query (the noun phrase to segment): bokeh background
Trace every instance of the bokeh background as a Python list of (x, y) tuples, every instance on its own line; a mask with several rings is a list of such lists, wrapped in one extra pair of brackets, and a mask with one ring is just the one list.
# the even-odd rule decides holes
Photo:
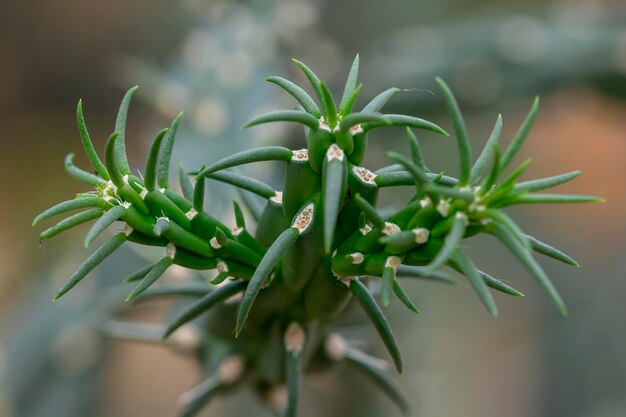
[[(492, 320), (466, 285), (451, 287), (414, 281), (406, 286), (423, 313), (417, 318), (395, 305), (389, 309), (408, 363), (399, 379), (418, 417), (530, 416), (609, 417), (626, 415), (626, 269), (624, 265), (626, 126), (626, 4), (622, 1), (521, 1), (305, 0), (155, 1), (0, 0), (0, 174), (0, 417), (174, 416), (177, 396), (196, 382), (199, 374), (193, 361), (168, 346), (112, 340), (102, 335), (121, 299), (118, 278), (135, 268), (142, 254), (128, 252), (113, 257), (59, 304), (49, 301), (54, 291), (88, 253), (81, 245), (83, 229), (72, 231), (40, 247), (30, 221), (41, 210), (83, 189), (64, 174), (62, 160), (68, 152), (77, 152), (77, 162), (85, 163), (75, 125), (74, 105), (82, 96), (90, 133), (99, 147), (112, 129), (116, 108), (124, 90), (138, 83), (142, 88), (131, 110), (127, 136), (130, 156), (136, 167), (142, 166), (149, 138), (181, 110), (185, 111), (184, 127), (179, 133), (175, 157), (191, 168), (247, 146), (276, 142), (302, 146), (301, 130), (279, 124), (242, 132), (238, 128), (249, 116), (293, 104), (263, 78), (271, 74), (303, 81), (289, 59), (295, 56), (310, 64), (337, 91), (341, 89), (352, 58), (360, 51), (364, 86), (362, 103), (390, 85), (421, 90), (400, 95), (387, 110), (417, 115), (451, 127), (433, 78), (439, 74), (449, 81), (463, 106), (475, 150), (486, 138), (499, 111), (504, 115), (504, 140), (511, 138), (536, 94), (542, 97), (540, 114), (519, 159), (533, 155), (533, 164), (525, 175), (528, 179), (582, 168), (584, 175), (558, 191), (603, 195), (608, 202), (594, 205), (535, 207), (515, 211), (514, 216), (532, 234), (565, 249), (584, 266), (577, 270), (543, 258), (542, 262), (568, 302), (571, 316), (562, 318), (509, 253), (487, 238), (467, 242), (482, 268), (513, 283), (528, 296), (519, 300), (498, 296), (500, 316)], [(323, 376), (306, 381), (303, 388), (302, 416), (395, 416), (396, 411), (362, 379), (347, 370), (337, 377)], [(454, 173), (457, 161), (454, 143), (428, 134), (420, 135), (430, 167)], [(244, 393), (213, 404), (204, 415), (270, 415)], [(382, 149), (407, 150), (401, 131), (373, 136), (369, 167), (385, 165)], [(158, 324), (167, 306), (156, 303), (137, 309), (130, 318)], [(210, 189), (211, 206), (227, 220), (230, 195), (225, 188)], [(254, 174), (275, 183), (279, 173), (255, 167)], [(399, 195), (383, 194), (386, 203), (403, 204)]]

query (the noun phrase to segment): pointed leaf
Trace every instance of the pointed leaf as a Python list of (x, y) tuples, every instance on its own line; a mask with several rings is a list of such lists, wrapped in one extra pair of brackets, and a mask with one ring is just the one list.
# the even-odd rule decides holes
[(168, 326), (163, 335), (163, 339), (167, 339), (173, 332), (186, 323), (196, 318), (214, 306), (225, 301), (232, 296), (239, 293), (245, 289), (247, 285), (247, 282), (239, 280), (229, 282), (214, 289), (190, 306), (181, 311)]
[(91, 255), (87, 259), (62, 287), (55, 296), (53, 300), (56, 301), (70, 290), (76, 285), (90, 272), (99, 264), (123, 244), (128, 239), (124, 233), (118, 233), (100, 247)]
[(489, 161), (493, 158), (496, 146), (498, 145), (502, 129), (502, 116), (499, 114), (493, 129), (482, 151), (473, 166), (470, 173), (470, 183), (474, 183), (482, 177)]
[(302, 124), (315, 131), (319, 128), (319, 120), (311, 114), (296, 110), (278, 110), (261, 115), (254, 118), (247, 122), (242, 128), (247, 128), (261, 124), (275, 122), (294, 122)]
[(155, 267), (158, 262), (158, 261), (137, 270), (126, 277), (121, 281), (124, 283), (128, 283), (137, 281), (141, 280)]
[(382, 92), (375, 97), (362, 109), (361, 113), (375, 113), (381, 111), (384, 106), (397, 94), (404, 90), (394, 87), (392, 87)]
[(509, 249), (527, 269), (535, 279), (544, 289), (563, 315), (567, 315), (567, 309), (565, 303), (552, 283), (544, 271), (534, 259), (528, 250), (504, 227), (496, 223), (491, 223), (488, 227), (492, 233), (496, 235), (503, 244), (509, 248)]
[(523, 191), (528, 192), (537, 191), (545, 189), (554, 187), (572, 180), (580, 175), (583, 172), (579, 170), (575, 171), (550, 177), (539, 179), (527, 181), (516, 184), (514, 188), (514, 192), (521, 192)]
[(97, 176), (87, 172), (75, 166), (73, 162), (74, 155), (75, 154), (71, 153), (66, 156), (64, 163), (65, 168), (67, 173), (74, 178), (80, 181), (95, 187), (99, 186), (105, 183), (103, 179)]
[(493, 297), (487, 287), (485, 280), (469, 257), (460, 249), (456, 249), (452, 254), (450, 258), (458, 267), (461, 272), (465, 275), (489, 313), (493, 316), (497, 316), (497, 309)]
[(119, 171), (124, 175), (130, 175), (131, 172), (128, 163), (125, 146), (125, 133), (128, 110), (133, 96), (139, 87), (135, 86), (128, 90), (123, 98), (119, 108), (115, 124), (115, 131), (119, 132), (119, 140), (115, 142), (115, 147), (114, 151)]
[(385, 226), (385, 221), (383, 218), (370, 203), (358, 194), (354, 196), (354, 200), (365, 216), (372, 223), (375, 228), (382, 230)]
[(417, 138), (410, 127), (407, 127), (406, 130), (409, 141), (411, 152), (411, 156), (413, 161), (421, 170), (425, 172), (426, 170), (423, 159), (423, 155)]
[(525, 295), (514, 288), (482, 271), (478, 271), (487, 286), (505, 294), (517, 297), (522, 297)]
[(334, 233), (337, 225), (337, 220), (341, 207), (345, 181), (347, 177), (347, 158), (342, 154), (342, 160), (336, 159), (327, 160), (329, 156), (325, 157), (323, 175), (323, 219), (324, 223), (323, 230), (324, 249), (326, 254), (330, 254), (334, 237)]
[(145, 187), (148, 191), (152, 191), (155, 189), (157, 173), (157, 164), (162, 141), (168, 131), (167, 127), (156, 134), (150, 149), (148, 158), (146, 164), (144, 174), (144, 183)]
[(470, 179), (471, 161), (471, 151), (468, 134), (462, 114), (453, 93), (443, 79), (437, 77), (436, 81), (443, 94), (447, 109), (452, 118), (458, 145), (460, 162), (460, 175), (459, 180), (461, 185), (466, 185)]
[(575, 267), (580, 267), (579, 263), (572, 258), (568, 255), (560, 250), (532, 236), (525, 234), (526, 239), (528, 240), (531, 246), (534, 251)]
[(336, 106), (332, 94), (326, 85), (322, 80), (320, 86), (322, 93), (322, 104), (325, 120), (332, 130), (337, 124), (338, 119)]
[(69, 217), (61, 221), (54, 226), (47, 229), (40, 234), (40, 240), (44, 240), (49, 239), (73, 227), (78, 225), (95, 219), (100, 217), (104, 213), (102, 209), (97, 208), (93, 208), (76, 214)]
[(350, 283), (350, 288), (352, 292), (376, 329), (392, 358), (395, 364), (397, 370), (401, 373), (403, 368), (402, 357), (396, 340), (392, 330), (385, 316), (366, 286), (358, 279), (353, 279)]
[(154, 267), (150, 270), (139, 284), (133, 290), (126, 299), (127, 302), (131, 301), (150, 287), (156, 280), (160, 278), (163, 274), (173, 263), (173, 259), (169, 257), (164, 257), (154, 265)]
[(534, 122), (538, 110), (539, 102), (539, 97), (535, 97), (534, 101), (526, 118), (507, 149), (501, 157), (500, 164), (499, 173), (502, 173), (506, 169), (518, 152), (527, 136)]
[(234, 186), (251, 192), (267, 199), (275, 196), (276, 192), (272, 187), (258, 180), (233, 171), (220, 171), (212, 174), (208, 174), (207, 177), (222, 182), (230, 184)]
[(123, 165), (123, 161), (120, 161), (116, 149), (118, 148), (117, 143), (121, 138), (120, 134), (116, 130), (108, 139), (105, 146), (105, 165), (110, 176), (111, 180), (116, 187), (123, 187), (124, 183), (122, 170), (124, 169)]
[(288, 395), (287, 409), (285, 415), (287, 417), (297, 417), (297, 409), (299, 393), (301, 366), (301, 355), (293, 352), (286, 352), (286, 375)]
[(109, 174), (99, 158), (88, 133), (82, 110), (82, 100), (79, 100), (77, 107), (77, 120), (79, 131), (84, 148), (89, 160), (99, 176), (105, 180), (109, 180)]
[(212, 288), (204, 282), (191, 281), (189, 282), (172, 284), (158, 285), (153, 286), (141, 294), (141, 295), (138, 299), (144, 300), (149, 298), (166, 297), (201, 297), (206, 295), (213, 290)]
[(70, 211), (82, 208), (97, 208), (102, 209), (107, 207), (108, 203), (99, 197), (93, 196), (94, 197), (89, 196), (87, 197), (82, 197), (60, 203), (48, 209), (36, 216), (32, 223), (33, 226), (41, 221), (54, 216)]
[(184, 393), (181, 397), (182, 409), (177, 415), (179, 417), (193, 417), (199, 414), (211, 399), (222, 391), (225, 387), (217, 374), (208, 378), (190, 390)]
[(201, 170), (197, 175), (200, 177), (225, 169), (254, 162), (269, 161), (290, 161), (294, 153), (290, 149), (280, 146), (265, 146), (236, 153), (226, 157), (216, 162)]
[(181, 162), (179, 165), (179, 181), (183, 196), (188, 200), (193, 200), (193, 186), (190, 180), (184, 165)]
[(451, 229), (447, 234), (442, 247), (433, 260), (427, 267), (426, 273), (429, 274), (437, 270), (447, 262), (458, 248), (460, 242), (464, 235), (468, 223), (467, 218), (459, 213), (456, 213)]
[(344, 115), (349, 114), (351, 110), (351, 106), (348, 104), (351, 99), (352, 98), (357, 87), (357, 83), (359, 70), (359, 54), (357, 54), (354, 59), (346, 82), (343, 93), (341, 101), (339, 107), (339, 114)]
[(294, 83), (284, 78), (276, 76), (266, 77), (266, 81), (276, 84), (282, 88), (295, 98), (306, 112), (317, 118), (319, 118), (321, 114), (319, 108), (306, 91)]
[(126, 208), (121, 205), (114, 207), (110, 209), (101, 216), (92, 227), (87, 234), (85, 240), (84, 244), (85, 248), (107, 228), (112, 224), (123, 216), (126, 212)]
[(426, 273), (426, 267), (404, 265), (400, 265), (397, 271), (397, 276), (406, 277), (420, 278), (428, 280), (434, 280), (443, 282), (451, 284), (455, 284), (457, 280), (455, 276), (445, 271), (435, 271), (429, 274)]
[(396, 278), (393, 281), (393, 292), (397, 297), (408, 309), (416, 314), (420, 314), (418, 309), (408, 295), (400, 285)]
[(170, 126), (166, 136), (163, 141), (161, 152), (160, 152), (157, 164), (157, 183), (160, 188), (165, 189), (169, 187), (169, 167), (175, 140), (178, 128), (184, 114), (181, 111), (175, 118)]
[(203, 212), (205, 193), (205, 176), (196, 176), (194, 189), (193, 196), (193, 208), (198, 212)]
[(318, 99), (322, 105), (322, 110), (324, 110), (323, 95), (321, 87), (321, 83), (319, 79), (313, 71), (300, 61), (295, 59), (291, 59), (302, 71), (308, 79), (316, 94)]
[(556, 203), (577, 203), (600, 202), (605, 202), (604, 198), (596, 196), (582, 195), (558, 194), (543, 194), (538, 193), (534, 194), (525, 194), (513, 196), (513, 197), (496, 202), (496, 205), (500, 207), (523, 204), (533, 204)]
[(290, 227), (281, 233), (267, 250), (267, 252), (259, 264), (247, 287), (239, 307), (235, 335), (238, 336), (242, 330), (255, 300), (266, 280), (280, 259), (284, 254), (297, 240), (300, 235), (297, 229)]

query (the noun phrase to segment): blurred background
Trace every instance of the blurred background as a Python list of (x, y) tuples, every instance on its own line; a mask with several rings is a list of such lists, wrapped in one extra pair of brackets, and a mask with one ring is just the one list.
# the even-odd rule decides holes
[[(519, 160), (533, 155), (527, 179), (581, 169), (585, 174), (557, 191), (605, 196), (608, 202), (594, 205), (530, 207), (513, 213), (526, 231), (569, 252), (584, 267), (577, 269), (540, 259), (569, 304), (570, 317), (561, 318), (540, 289), (507, 252), (489, 238), (467, 242), (482, 269), (511, 282), (527, 296), (518, 300), (498, 296), (500, 316), (492, 320), (465, 283), (454, 287), (410, 281), (406, 286), (423, 313), (417, 318), (394, 304), (389, 312), (408, 364), (399, 379), (418, 417), (530, 416), (607, 417), (626, 415), (626, 304), (626, 267), (623, 263), (626, 204), (624, 161), (626, 157), (626, 3), (619, 1), (517, 1), (307, 0), (154, 1), (0, 0), (0, 174), (3, 192), (0, 221), (0, 417), (174, 416), (178, 395), (197, 382), (199, 373), (193, 361), (163, 345), (110, 340), (100, 332), (121, 299), (118, 279), (136, 267), (142, 254), (127, 252), (108, 261), (59, 304), (50, 301), (55, 290), (89, 253), (81, 244), (85, 228), (78, 228), (40, 247), (30, 220), (40, 211), (84, 189), (63, 171), (63, 156), (75, 151), (78, 164), (86, 165), (75, 124), (75, 104), (82, 97), (90, 135), (101, 148), (112, 127), (122, 91), (137, 83), (141, 88), (130, 112), (127, 136), (130, 157), (136, 167), (142, 166), (150, 138), (182, 109), (185, 113), (174, 156), (192, 169), (243, 147), (274, 143), (303, 147), (302, 130), (281, 124), (240, 131), (239, 126), (253, 115), (294, 104), (263, 78), (271, 74), (304, 81), (289, 59), (297, 56), (339, 92), (355, 53), (361, 53), (362, 104), (389, 86), (420, 89), (400, 95), (386, 110), (418, 115), (450, 128), (433, 76), (447, 78), (463, 107), (476, 151), (486, 139), (499, 112), (504, 115), (504, 140), (511, 139), (536, 94), (542, 97), (541, 110)], [(345, 370), (338, 376), (312, 378), (303, 384), (302, 416), (367, 416), (398, 415), (391, 405), (357, 375)], [(455, 174), (457, 160), (455, 143), (423, 132), (420, 137), (430, 168)], [(367, 167), (387, 165), (382, 149), (407, 150), (401, 130), (373, 134)], [(203, 415), (232, 415), (233, 404), (249, 403), (246, 415), (270, 415), (243, 394), (213, 404)], [(209, 190), (213, 210), (229, 220), (229, 194), (225, 187)], [(156, 303), (137, 309), (130, 318), (159, 323), (167, 306)], [(254, 166), (254, 174), (278, 185), (279, 172)], [(390, 193), (381, 195), (387, 204), (403, 204), (402, 197)]]

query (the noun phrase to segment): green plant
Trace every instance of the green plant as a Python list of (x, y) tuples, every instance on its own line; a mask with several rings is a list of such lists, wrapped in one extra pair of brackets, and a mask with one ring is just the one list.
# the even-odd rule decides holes
[[(482, 152), (473, 164), (465, 125), (454, 96), (443, 80), (436, 79), (453, 120), (461, 162), (459, 179), (428, 171), (412, 127), (447, 135), (438, 125), (412, 116), (379, 113), (385, 104), (401, 90), (395, 87), (382, 92), (358, 113), (352, 109), (363, 84), (357, 85), (359, 60), (356, 56), (338, 107), (326, 85), (303, 63), (295, 61), (311, 83), (320, 106), (302, 89), (283, 77), (267, 78), (296, 98), (302, 109), (272, 112), (250, 120), (245, 127), (282, 121), (304, 124), (308, 148), (296, 150), (274, 145), (240, 152), (190, 173), (180, 169), (180, 195), (170, 188), (169, 165), (180, 115), (154, 138), (141, 180), (131, 174), (125, 151), (125, 124), (129, 105), (136, 88), (129, 90), (122, 101), (113, 133), (106, 144), (103, 164), (90, 141), (79, 101), (77, 115), (82, 142), (96, 174), (76, 168), (70, 154), (64, 163), (69, 174), (96, 189), (53, 207), (38, 215), (33, 223), (76, 209), (85, 209), (41, 233), (41, 239), (48, 239), (78, 224), (97, 219), (84, 240), (87, 246), (117, 220), (126, 226), (95, 251), (57, 293), (55, 300), (67, 293), (111, 253), (128, 241), (144, 245), (165, 247), (163, 258), (125, 278), (125, 282), (139, 281), (126, 300), (165, 296), (190, 296), (200, 298), (177, 314), (164, 332), (164, 340), (189, 321), (203, 316), (207, 341), (197, 348), (197, 355), (211, 372), (208, 378), (184, 397), (182, 416), (192, 416), (217, 393), (226, 392), (245, 380), (263, 396), (286, 384), (286, 416), (296, 415), (300, 370), (332, 367), (337, 362), (347, 362), (367, 374), (406, 413), (409, 408), (399, 389), (381, 368), (380, 361), (358, 350), (333, 330), (333, 321), (353, 297), (363, 309), (384, 342), (398, 371), (402, 371), (402, 358), (392, 330), (367, 283), (370, 276), (381, 279), (381, 301), (386, 306), (394, 295), (414, 313), (419, 312), (402, 288), (396, 276), (410, 276), (442, 281), (455, 279), (441, 268), (447, 266), (465, 276), (491, 315), (496, 315), (496, 307), (489, 288), (514, 296), (523, 295), (510, 286), (478, 269), (459, 244), (462, 240), (483, 232), (496, 236), (524, 265), (565, 315), (566, 305), (531, 253), (535, 251), (574, 266), (579, 265), (566, 254), (522, 232), (503, 209), (512, 205), (600, 201), (598, 197), (534, 193), (578, 177), (579, 171), (537, 180), (516, 182), (528, 165), (528, 160), (507, 176), (503, 176), (522, 144), (534, 120), (539, 105), (536, 99), (523, 125), (504, 152), (500, 152), (499, 140), (502, 124), (500, 115)], [(262, 197), (267, 201), (261, 210), (251, 203), (248, 210), (258, 225), (253, 235), (238, 204), (234, 202), (236, 227), (231, 229), (203, 209), (205, 179), (219, 180)], [(373, 172), (361, 166), (366, 152), (368, 131), (385, 126), (405, 126), (411, 157), (389, 151), (393, 164)], [(283, 192), (229, 168), (259, 161), (282, 161), (285, 165)], [(375, 208), (378, 192), (383, 187), (416, 186), (405, 207), (385, 218)], [(173, 264), (196, 270), (218, 270), (213, 280), (151, 287)], [(188, 173), (196, 177), (192, 186)]]

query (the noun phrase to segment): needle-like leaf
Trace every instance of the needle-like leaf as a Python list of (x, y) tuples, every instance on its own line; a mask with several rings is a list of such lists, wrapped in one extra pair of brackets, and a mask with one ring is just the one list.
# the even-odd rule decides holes
[(123, 216), (126, 212), (126, 208), (121, 205), (113, 207), (103, 214), (94, 224), (87, 234), (84, 243), (85, 247), (88, 247), (91, 242), (96, 238), (107, 228), (112, 224)]
[(539, 179), (522, 182), (516, 184), (513, 190), (515, 192), (529, 192), (542, 190), (554, 187), (572, 180), (580, 175), (583, 172), (578, 170), (575, 171), (550, 177)]
[(381, 111), (384, 106), (397, 94), (403, 90), (399, 88), (393, 87), (380, 93), (373, 99), (362, 109), (361, 113), (375, 113)]
[(160, 188), (165, 189), (169, 187), (169, 170), (171, 157), (178, 128), (184, 114), (181, 111), (172, 122), (163, 141), (157, 164), (157, 182)]
[(306, 112), (295, 110), (278, 110), (261, 115), (254, 118), (247, 122), (242, 128), (247, 128), (261, 124), (275, 122), (294, 122), (302, 124), (315, 131), (319, 128), (319, 120), (314, 116)]
[(525, 234), (526, 239), (528, 240), (532, 248), (535, 252), (539, 253), (575, 267), (580, 267), (579, 263), (572, 258), (568, 255), (560, 250), (532, 236)]
[(458, 245), (463, 237), (467, 226), (467, 218), (459, 213), (458, 212), (453, 221), (452, 226), (445, 239), (442, 247), (435, 257), (428, 266), (426, 270), (426, 274), (432, 273), (448, 262), (451, 257), (458, 248)]
[(295, 98), (306, 112), (317, 118), (319, 118), (321, 114), (317, 105), (306, 91), (294, 83), (284, 78), (276, 76), (266, 77), (266, 81), (276, 84), (282, 88)]
[(565, 304), (560, 295), (544, 271), (534, 259), (528, 250), (504, 227), (494, 222), (488, 225), (491, 232), (496, 235), (503, 244), (509, 248), (509, 249), (528, 270), (535, 279), (544, 289), (563, 315), (567, 315), (567, 309)]
[(296, 241), (300, 235), (297, 229), (290, 227), (281, 233), (272, 244), (256, 269), (247, 287), (239, 307), (235, 335), (238, 336), (242, 330), (244, 326), (254, 302), (265, 282), (276, 265), (287, 249), (291, 247)]
[(225, 387), (217, 374), (208, 378), (181, 396), (181, 402), (182, 408), (177, 417), (194, 417), (208, 404), (211, 399), (222, 391)]
[(280, 146), (267, 146), (239, 152), (226, 157), (216, 162), (201, 170), (197, 175), (198, 177), (207, 175), (214, 172), (229, 168), (254, 162), (269, 161), (288, 161), (292, 158), (293, 153), (290, 149)]
[(193, 281), (189, 282), (172, 284), (155, 285), (144, 291), (138, 299), (144, 300), (149, 298), (168, 297), (172, 296), (183, 297), (201, 297), (206, 295), (213, 290), (210, 286), (203, 282)]
[(61, 221), (54, 226), (50, 227), (40, 234), (40, 240), (44, 240), (49, 239), (75, 226), (82, 224), (100, 217), (104, 212), (102, 209), (97, 208), (93, 208), (76, 214), (69, 217)]
[(603, 198), (595, 196), (583, 195), (557, 194), (543, 194), (537, 193), (535, 194), (528, 194), (516, 195), (496, 202), (493, 204), (502, 207), (523, 204), (533, 204), (556, 203), (577, 203), (600, 202), (605, 202)]
[(422, 171), (426, 171), (425, 164), (424, 166), (423, 156), (419, 142), (417, 138), (410, 127), (407, 127), (406, 130), (409, 143), (411, 151), (411, 156), (413, 161)]
[(342, 159), (330, 159), (326, 158), (324, 162), (323, 176), (322, 180), (323, 186), (323, 240), (325, 253), (330, 254), (337, 224), (337, 220), (341, 207), (344, 189), (347, 176), (347, 158), (342, 153)]
[(111, 134), (106, 143), (105, 148), (105, 165), (110, 176), (111, 180), (116, 187), (123, 187), (124, 183), (122, 171), (123, 167), (122, 161), (118, 161), (118, 153), (116, 152), (118, 148), (117, 143), (120, 138), (120, 133), (117, 131)]
[(123, 244), (128, 239), (124, 233), (118, 233), (100, 247), (89, 256), (79, 268), (68, 280), (59, 291), (58, 291), (53, 300), (55, 301), (65, 294), (76, 285), (90, 272), (105, 259)]
[(105, 183), (103, 179), (97, 176), (87, 172), (75, 166), (73, 162), (74, 155), (75, 154), (71, 153), (66, 156), (64, 163), (65, 168), (67, 173), (74, 178), (89, 185), (96, 187), (101, 185)]
[(144, 175), (144, 184), (145, 188), (149, 191), (153, 191), (155, 189), (157, 174), (157, 165), (162, 141), (168, 131), (167, 127), (156, 134), (150, 149), (145, 168)]
[(352, 98), (357, 87), (357, 83), (359, 70), (359, 54), (357, 54), (354, 59), (346, 82), (343, 93), (341, 101), (339, 107), (339, 112), (342, 116), (351, 113), (352, 107), (349, 103)]
[(461, 272), (465, 275), (480, 299), (485, 306), (488, 312), (493, 316), (497, 316), (497, 309), (493, 297), (489, 291), (485, 281), (483, 277), (469, 257), (460, 249), (456, 249), (451, 255), (450, 258), (458, 267)]
[(527, 136), (534, 122), (539, 106), (539, 97), (535, 97), (534, 101), (528, 114), (509, 146), (500, 159), (499, 173), (502, 173), (506, 169), (518, 152)]
[(485, 282), (485, 284), (489, 287), (505, 294), (517, 297), (522, 297), (525, 295), (514, 288), (484, 272), (479, 270), (480, 275)]
[(109, 180), (109, 175), (105, 167), (98, 156), (89, 135), (83, 115), (82, 104), (82, 100), (79, 100), (77, 107), (77, 120), (79, 131), (84, 148), (89, 160), (99, 176), (105, 180)]
[(370, 203), (358, 194), (354, 198), (356, 203), (361, 210), (364, 214), (366, 218), (370, 221), (375, 228), (379, 229), (383, 229), (385, 226), (385, 221), (383, 218)]
[(498, 145), (502, 129), (502, 116), (499, 114), (493, 129), (484, 147), (472, 168), (470, 172), (470, 183), (474, 183), (482, 177), (489, 162), (494, 156), (496, 146)]
[(230, 184), (234, 186), (251, 192), (267, 199), (275, 196), (276, 192), (272, 187), (260, 181), (237, 172), (229, 171), (220, 171), (212, 174), (208, 174), (207, 177), (222, 182)]
[(408, 309), (416, 314), (420, 314), (418, 309), (408, 295), (400, 285), (396, 278), (393, 281), (393, 292), (398, 298)]
[(338, 118), (336, 106), (332, 94), (326, 85), (322, 80), (320, 86), (322, 94), (322, 104), (324, 116), (326, 121), (332, 130), (337, 124)]
[(402, 372), (403, 366), (400, 350), (392, 330), (385, 316), (366, 286), (358, 279), (353, 279), (350, 283), (350, 288), (353, 294), (369, 318), (379, 334), (394, 362), (398, 372)]
[(181, 162), (179, 165), (179, 181), (180, 185), (183, 195), (186, 199), (191, 201), (193, 198), (193, 186), (190, 180), (184, 165)]
[(115, 147), (114, 151), (118, 166), (119, 171), (124, 175), (130, 175), (131, 171), (128, 162), (125, 145), (125, 135), (128, 110), (133, 96), (137, 90), (139, 86), (134, 86), (127, 91), (123, 98), (119, 108), (115, 124), (115, 131), (119, 133), (119, 140), (115, 142)]
[(399, 265), (397, 272), (397, 276), (404, 277), (408, 277), (419, 278), (429, 280), (433, 280), (451, 284), (457, 283), (456, 277), (448, 272), (440, 270), (427, 274), (425, 267), (405, 265)]
[(168, 326), (163, 335), (163, 339), (167, 339), (173, 332), (186, 323), (194, 319), (214, 306), (224, 301), (234, 295), (244, 290), (247, 286), (247, 282), (242, 280), (237, 280), (226, 283), (209, 292), (199, 300), (179, 313)]
[(127, 302), (131, 301), (150, 287), (156, 280), (160, 278), (167, 269), (173, 264), (173, 260), (169, 257), (164, 257), (154, 265), (154, 267), (147, 273), (143, 279), (131, 292), (126, 299)]
[(460, 175), (459, 180), (461, 185), (466, 185), (470, 179), (471, 161), (471, 151), (468, 134), (462, 114), (454, 95), (443, 79), (437, 77), (436, 81), (444, 96), (444, 100), (449, 113), (452, 118), (458, 145), (460, 161)]
[(87, 196), (85, 197), (78, 198), (71, 200), (65, 201), (54, 206), (48, 209), (36, 216), (32, 223), (33, 226), (41, 221), (54, 216), (70, 211), (82, 208), (96, 208), (103, 209), (107, 207), (108, 203), (99, 197), (93, 196)]

